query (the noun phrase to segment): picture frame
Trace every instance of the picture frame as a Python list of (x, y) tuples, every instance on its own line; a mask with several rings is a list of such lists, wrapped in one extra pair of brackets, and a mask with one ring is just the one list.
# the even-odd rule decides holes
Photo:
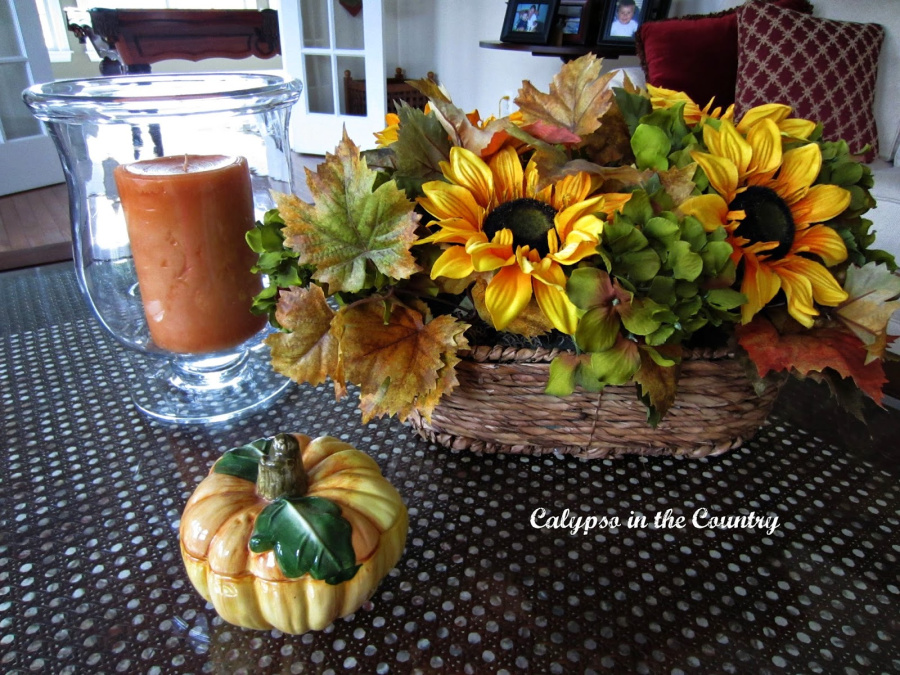
[(501, 42), (511, 42), (535, 44), (547, 44), (557, 14), (557, 10), (560, 0), (508, 0), (507, 10), (501, 35)]
[(560, 0), (554, 30), (554, 43), (561, 45), (584, 45), (588, 42), (589, 36), (594, 34), (594, 7), (599, 0)]
[(655, 5), (661, 4), (652, 0), (608, 0), (602, 14), (597, 44), (602, 45), (619, 46), (634, 45), (635, 35), (639, 26), (645, 21), (655, 17)]

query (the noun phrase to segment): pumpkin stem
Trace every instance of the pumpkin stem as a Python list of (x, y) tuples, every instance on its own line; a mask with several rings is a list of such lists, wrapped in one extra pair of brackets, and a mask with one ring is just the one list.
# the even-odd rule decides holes
[(269, 447), (268, 453), (260, 459), (256, 491), (258, 495), (267, 500), (272, 501), (281, 497), (299, 497), (306, 493), (308, 486), (308, 478), (302, 462), (299, 443), (291, 434), (278, 434), (272, 438)]

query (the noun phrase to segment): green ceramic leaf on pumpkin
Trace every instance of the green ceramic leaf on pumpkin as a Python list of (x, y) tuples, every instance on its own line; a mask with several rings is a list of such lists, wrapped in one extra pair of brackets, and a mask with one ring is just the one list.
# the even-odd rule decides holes
[(269, 439), (261, 438), (245, 445), (228, 450), (223, 455), (214, 465), (212, 472), (235, 476), (251, 482), (256, 483), (259, 469), (259, 460), (267, 453)]
[(352, 544), (352, 526), (341, 514), (340, 506), (328, 500), (318, 497), (283, 498), (274, 501), (264, 508), (257, 518), (249, 545), (251, 551), (258, 553), (274, 550), (276, 560), (283, 574), (289, 578), (297, 578), (309, 573), (314, 579), (323, 580), (332, 585), (342, 583), (352, 578), (361, 566), (357, 564)]

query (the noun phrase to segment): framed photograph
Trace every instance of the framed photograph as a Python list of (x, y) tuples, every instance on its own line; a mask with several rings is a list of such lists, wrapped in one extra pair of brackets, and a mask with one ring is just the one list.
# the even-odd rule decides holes
[(607, 5), (603, 14), (597, 44), (612, 45), (634, 44), (634, 35), (642, 22), (650, 18), (653, 0), (608, 0)]
[(594, 35), (593, 6), (600, 0), (560, 0), (554, 32), (554, 43), (562, 45), (585, 45), (589, 35)]
[(516, 0), (509, 0), (501, 37), (502, 42), (516, 42), (536, 44), (547, 44), (554, 21), (559, 0), (522, 1)]

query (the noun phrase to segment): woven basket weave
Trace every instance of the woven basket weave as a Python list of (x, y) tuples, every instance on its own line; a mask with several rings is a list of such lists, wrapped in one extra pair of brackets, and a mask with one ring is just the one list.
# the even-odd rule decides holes
[(676, 401), (656, 429), (647, 424), (645, 406), (638, 400), (634, 385), (606, 387), (600, 394), (578, 391), (564, 398), (544, 394), (550, 363), (561, 351), (545, 349), (517, 349), (498, 346), (474, 348), (457, 366), (458, 387), (440, 401), (429, 422), (416, 412), (406, 420), (423, 438), (449, 448), (486, 453), (538, 454), (556, 452), (592, 459), (631, 454), (700, 457), (731, 451), (753, 436), (769, 414), (780, 386), (770, 383), (760, 396), (755, 392), (740, 363), (728, 352), (691, 352), (682, 361)]

